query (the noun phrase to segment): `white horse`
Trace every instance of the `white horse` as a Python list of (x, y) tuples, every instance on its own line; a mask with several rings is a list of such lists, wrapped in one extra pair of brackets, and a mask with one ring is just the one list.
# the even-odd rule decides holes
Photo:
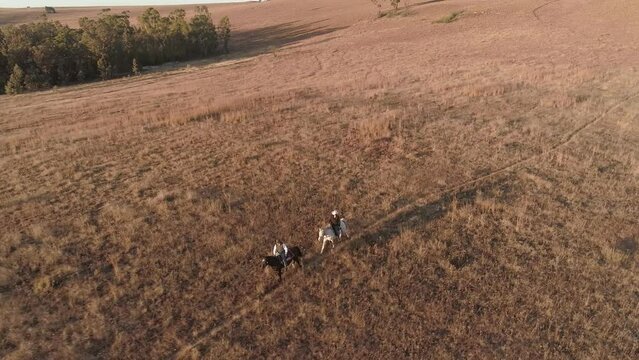
[(349, 236), (347, 228), (347, 224), (344, 218), (340, 218), (340, 233), (338, 238), (331, 226), (329, 226), (323, 229), (319, 229), (318, 241), (322, 241), (322, 246), (320, 254), (321, 252), (322, 254), (326, 245), (330, 240), (333, 249), (335, 247), (334, 242), (335, 240), (340, 239), (344, 236), (349, 239)]

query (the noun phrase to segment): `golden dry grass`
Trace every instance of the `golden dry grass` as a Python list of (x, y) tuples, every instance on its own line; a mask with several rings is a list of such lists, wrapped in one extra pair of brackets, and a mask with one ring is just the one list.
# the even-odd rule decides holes
[[(633, 1), (589, 2), (555, 2), (542, 7), (535, 1), (451, 1), (414, 4), (410, 16), (375, 19), (375, 9), (367, 2), (273, 0), (264, 4), (237, 5), (238, 33), (266, 35), (263, 42), (240, 36), (237, 56), (213, 63), (202, 62), (136, 77), (0, 98), (0, 316), (0, 357), (10, 358), (333, 358), (562, 358), (633, 359), (639, 355), (639, 225), (639, 75), (635, 66), (639, 8)], [(306, 249), (306, 269), (287, 269), (282, 285), (258, 264), (277, 238)], [(321, 257), (315, 233), (333, 207), (343, 208), (354, 237)], [(449, 24), (432, 24), (447, 14), (464, 10), (463, 17)]]

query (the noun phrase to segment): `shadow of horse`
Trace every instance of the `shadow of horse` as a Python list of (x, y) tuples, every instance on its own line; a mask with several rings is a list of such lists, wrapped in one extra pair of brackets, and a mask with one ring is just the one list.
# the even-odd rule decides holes
[[(336, 245), (336, 248), (342, 248), (343, 250), (354, 251), (363, 247), (385, 244), (401, 234), (403, 230), (409, 229), (441, 218), (449, 212), (454, 201), (458, 206), (474, 203), (479, 193), (488, 193), (492, 190), (497, 189), (506, 197), (510, 194), (512, 190), (508, 181), (508, 177), (497, 179), (463, 189), (443, 192), (438, 199), (431, 201), (420, 201), (396, 210), (387, 216), (365, 227), (367, 231), (360, 233), (356, 236), (351, 236), (351, 240), (346, 241)], [(320, 265), (324, 258), (321, 254), (315, 254), (307, 258), (307, 263), (310, 268), (314, 268)]]

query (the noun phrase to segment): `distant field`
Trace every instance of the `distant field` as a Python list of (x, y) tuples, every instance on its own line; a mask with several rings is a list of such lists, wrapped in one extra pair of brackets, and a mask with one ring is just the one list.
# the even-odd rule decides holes
[[(237, 358), (636, 359), (639, 355), (639, 112), (639, 4), (635, 1), (414, 1), (412, 7), (379, 19), (369, 0), (274, 0), (264, 3), (212, 6), (214, 17), (228, 15), (234, 25), (234, 53), (221, 59), (195, 61), (139, 76), (0, 98), (0, 339), (0, 358), (229, 359)], [(281, 284), (273, 273), (260, 268), (261, 257), (268, 255), (276, 239), (305, 248), (306, 267), (286, 269)], [(334, 207), (342, 210), (350, 223), (352, 238), (320, 256), (316, 233)], [(0, 23), (30, 21), (29, 15), (0, 11)], [(71, 23), (91, 8), (60, 11), (60, 20)]]
[[(165, 16), (174, 10), (179, 8), (187, 10), (187, 17), (189, 17), (194, 13), (195, 7), (203, 5), (208, 7), (212, 10), (218, 10), (225, 11), (233, 8), (239, 5), (245, 7), (251, 3), (246, 4), (204, 4), (192, 5), (128, 6), (124, 7), (120, 6), (110, 6), (72, 7), (55, 7), (56, 13), (46, 15), (49, 20), (58, 21), (73, 27), (78, 27), (78, 20), (82, 17), (95, 17), (104, 9), (109, 9), (113, 13), (129, 12), (133, 23), (137, 23), (137, 18), (143, 11), (149, 7), (153, 7), (159, 10), (161, 14)], [(4, 8), (0, 7), (0, 25), (28, 23), (40, 20), (42, 16), (45, 12), (43, 8)]]

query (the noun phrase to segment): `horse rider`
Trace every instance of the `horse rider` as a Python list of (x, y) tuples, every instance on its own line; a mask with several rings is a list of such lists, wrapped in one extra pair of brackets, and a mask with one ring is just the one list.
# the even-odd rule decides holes
[(273, 250), (273, 255), (279, 258), (284, 266), (285, 267), (287, 266), (286, 261), (288, 254), (288, 247), (283, 242), (279, 241), (274, 245)]
[(331, 216), (329, 222), (329, 223), (336, 237), (339, 237), (341, 232), (340, 218), (338, 210), (334, 210), (331, 212)]

